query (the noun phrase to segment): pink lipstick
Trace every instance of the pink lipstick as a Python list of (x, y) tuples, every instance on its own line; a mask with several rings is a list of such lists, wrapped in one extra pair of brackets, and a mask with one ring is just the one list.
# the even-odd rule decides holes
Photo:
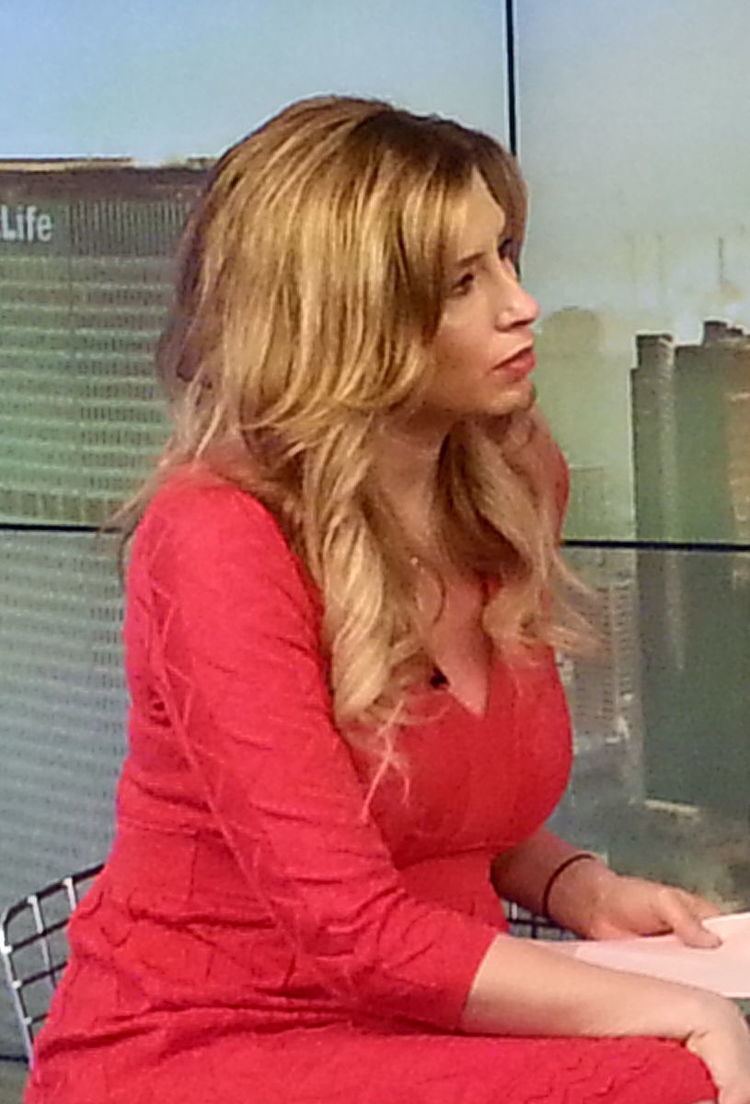
[(502, 362), (495, 367), (492, 371), (502, 372), (505, 377), (512, 382), (516, 382), (522, 380), (533, 371), (536, 363), (533, 347), (529, 347), (507, 360)]

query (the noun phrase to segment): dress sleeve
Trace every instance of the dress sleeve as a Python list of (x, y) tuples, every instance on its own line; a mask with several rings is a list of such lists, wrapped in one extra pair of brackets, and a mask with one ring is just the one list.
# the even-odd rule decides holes
[(489, 923), (410, 897), (376, 824), (361, 815), (365, 793), (346, 744), (333, 723), (315, 605), (299, 564), (269, 512), (253, 497), (227, 484), (162, 492), (154, 499), (135, 537), (128, 586), (147, 603), (151, 625), (151, 660), (171, 723), (216, 822), (255, 894), (286, 934), (315, 965), (325, 987), (351, 1007), (457, 1029), (474, 974), (498, 930)]

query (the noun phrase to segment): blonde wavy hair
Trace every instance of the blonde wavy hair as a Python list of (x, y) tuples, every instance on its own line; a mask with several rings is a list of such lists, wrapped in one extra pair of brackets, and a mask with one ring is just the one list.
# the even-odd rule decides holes
[[(173, 430), (152, 478), (119, 514), (119, 527), (129, 536), (153, 492), (179, 466), (198, 460), (258, 497), (271, 510), (323, 596), (323, 645), (330, 655), (333, 715), (344, 737), (373, 753), (378, 779), (389, 764), (404, 768), (394, 737), (395, 721), (409, 720), (408, 690), (425, 679), (430, 664), (418, 632), (413, 565), (397, 523), (372, 479), (377, 431), (416, 400), (433, 370), (430, 346), (439, 324), (472, 176), (478, 170), (504, 213), (518, 260), (525, 226), (526, 191), (514, 159), (492, 138), (451, 121), (409, 113), (377, 100), (328, 96), (293, 103), (226, 152), (216, 164), (183, 233), (174, 306), (157, 354), (157, 369), (172, 401)], [(550, 440), (537, 412), (526, 411), (499, 418), (466, 420), (447, 435), (439, 460), (440, 541), (456, 565), (502, 581), (484, 608), (484, 627), (500, 654), (516, 657), (540, 644), (568, 647), (576, 640), (552, 596), (568, 576), (558, 553), (559, 503), (555, 502)]]

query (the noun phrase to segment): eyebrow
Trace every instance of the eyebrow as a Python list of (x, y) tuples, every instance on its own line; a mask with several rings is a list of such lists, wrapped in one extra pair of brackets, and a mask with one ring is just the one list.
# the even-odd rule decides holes
[[(480, 250), (456, 261), (455, 268), (463, 268), (468, 267), (482, 259), (485, 254), (486, 250)], [(506, 228), (504, 226), (501, 231), (497, 233), (496, 238), (498, 245), (506, 241), (512, 240), (512, 235), (506, 232)]]

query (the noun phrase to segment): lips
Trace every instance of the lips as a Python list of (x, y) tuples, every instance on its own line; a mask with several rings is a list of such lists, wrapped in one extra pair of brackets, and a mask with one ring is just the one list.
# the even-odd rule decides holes
[(493, 372), (501, 373), (510, 381), (518, 381), (524, 378), (532, 372), (536, 363), (533, 347), (527, 347), (512, 357), (495, 366)]

